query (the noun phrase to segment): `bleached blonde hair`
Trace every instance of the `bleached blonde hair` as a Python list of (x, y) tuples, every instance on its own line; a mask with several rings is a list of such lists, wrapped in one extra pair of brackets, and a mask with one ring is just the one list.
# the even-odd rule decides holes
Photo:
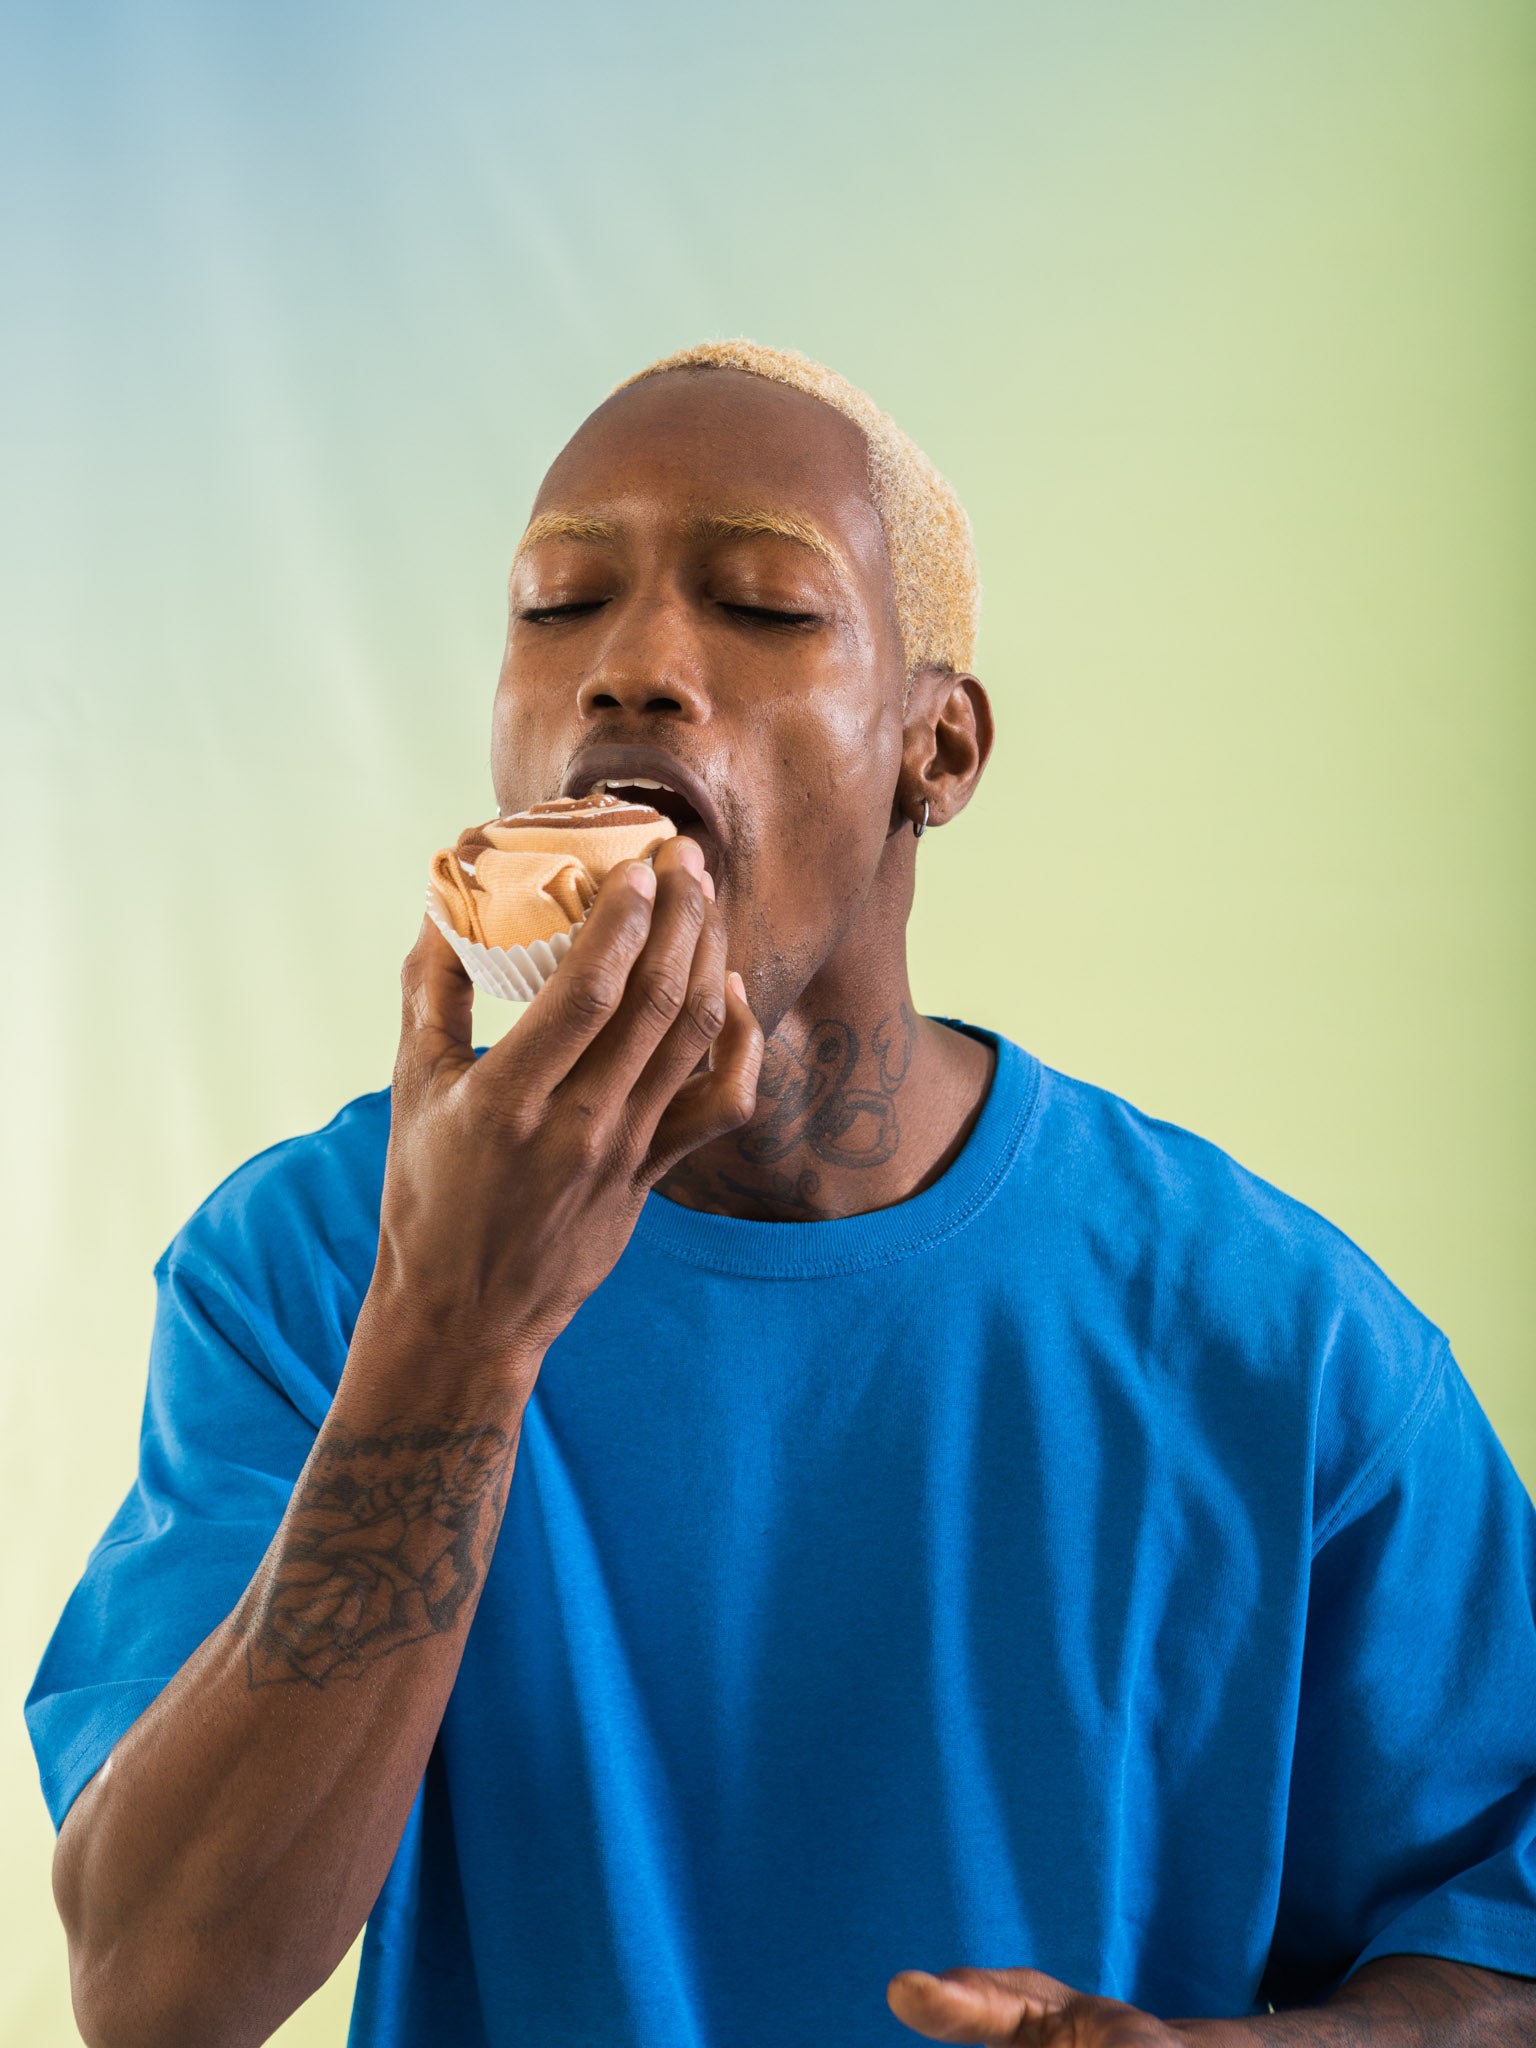
[(980, 592), (970, 523), (955, 491), (926, 455), (868, 395), (832, 369), (796, 351), (770, 348), (742, 338), (695, 344), (656, 360), (615, 387), (616, 392), (668, 371), (698, 368), (732, 368), (792, 387), (831, 406), (860, 429), (867, 447), (871, 499), (884, 527), (908, 677), (928, 665), (960, 674), (973, 665)]

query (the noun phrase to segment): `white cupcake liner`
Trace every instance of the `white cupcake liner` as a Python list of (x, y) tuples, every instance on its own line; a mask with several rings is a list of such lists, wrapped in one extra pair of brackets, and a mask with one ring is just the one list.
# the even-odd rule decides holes
[(570, 949), (576, 926), (526, 947), (488, 947), (458, 934), (444, 912), (436, 888), (428, 887), (427, 913), (454, 949), (474, 985), (505, 1001), (530, 1001)]

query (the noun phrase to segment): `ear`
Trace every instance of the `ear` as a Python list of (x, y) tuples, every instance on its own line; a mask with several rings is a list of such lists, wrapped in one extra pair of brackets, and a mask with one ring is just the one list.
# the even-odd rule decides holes
[(913, 677), (904, 718), (903, 759), (894, 801), (898, 816), (915, 824), (922, 818), (924, 801), (928, 804), (928, 824), (938, 826), (948, 822), (966, 806), (979, 781), (993, 745), (993, 723), (989, 699), (975, 675), (930, 667), (921, 669)]

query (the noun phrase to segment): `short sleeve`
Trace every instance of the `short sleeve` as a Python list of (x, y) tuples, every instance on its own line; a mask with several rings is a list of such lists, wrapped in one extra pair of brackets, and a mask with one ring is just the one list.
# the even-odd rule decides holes
[(43, 1656), (25, 1710), (49, 1811), (56, 1827), (115, 1744), (207, 1636), (235, 1608), (270, 1543), (317, 1432), (267, 1360), (267, 1349), (218, 1273), (174, 1246), (156, 1266), (157, 1298), (136, 1482), (91, 1555)]
[(1312, 1567), (1280, 1898), (1262, 1995), (1281, 2007), (1319, 2000), (1367, 1960), (1393, 1953), (1428, 1954), (1521, 1975), (1536, 1975), (1536, 1509), (1449, 1349), (1442, 1339), (1392, 1439), (1320, 1531)]

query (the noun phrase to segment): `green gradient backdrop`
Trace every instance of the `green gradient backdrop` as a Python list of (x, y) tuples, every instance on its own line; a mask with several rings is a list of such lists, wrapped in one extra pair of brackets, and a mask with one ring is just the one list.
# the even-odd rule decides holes
[[(398, 963), (417, 925), (425, 855), (488, 805), (487, 737), (505, 565), (543, 463), (614, 380), (671, 345), (737, 331), (825, 356), (890, 407), (956, 482), (976, 521), (985, 591), (982, 661), (1002, 730), (986, 790), (960, 824), (925, 843), (913, 952), (922, 1005), (999, 1025), (1049, 1060), (1203, 1132), (1343, 1225), (1445, 1330), (1528, 1483), (1536, 1474), (1532, 884), (1534, 183), (1536, 14), (1503, 0), (1017, 0), (1017, 4), (554, 7), (117, 3), (6, 10), (0, 172), (14, 206), (0, 279), (8, 359), (0, 387), (7, 958), (3, 1249), (5, 1560), (0, 2041), (30, 2048), (75, 2041), (46, 1876), (51, 1838), (22, 1737), (19, 1701), (59, 1605), (131, 1476), (156, 1254), (191, 1207), (239, 1160), (388, 1078)], [(349, 1967), (280, 2036), (287, 2043), (342, 2040)]]

